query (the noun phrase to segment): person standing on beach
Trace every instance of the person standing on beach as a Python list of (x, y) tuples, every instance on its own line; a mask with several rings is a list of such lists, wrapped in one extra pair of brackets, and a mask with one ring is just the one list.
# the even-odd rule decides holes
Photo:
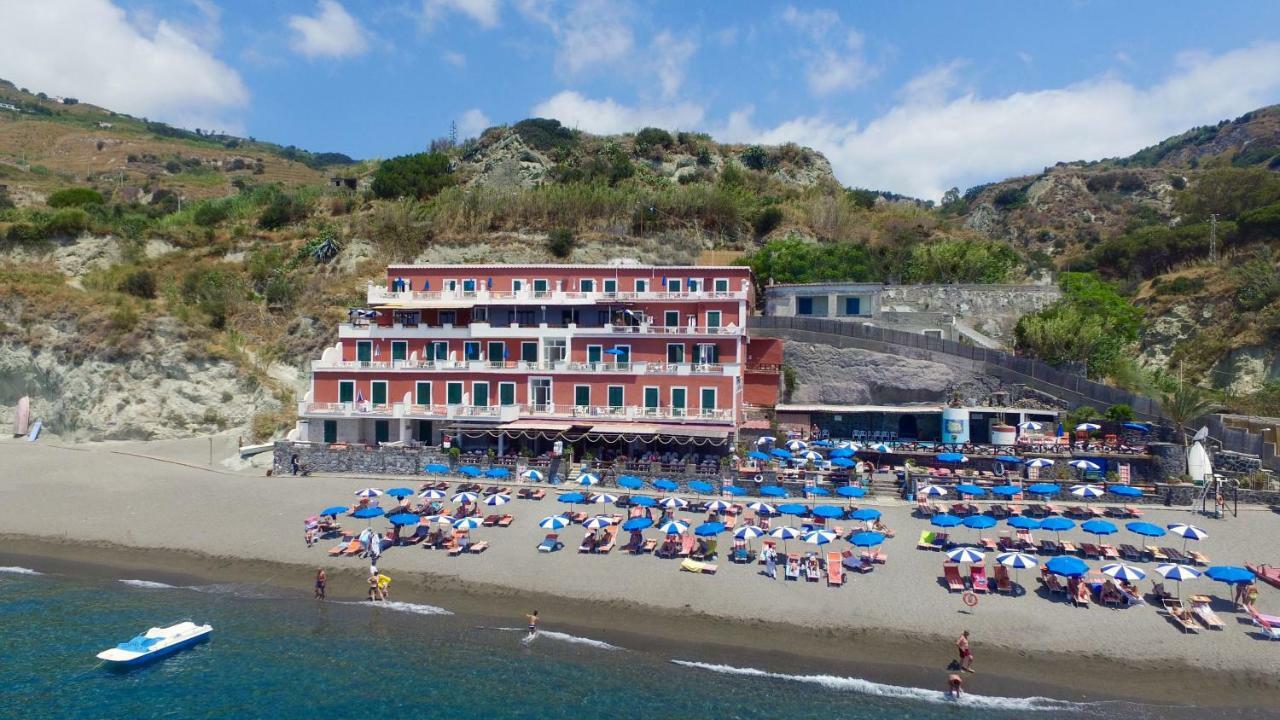
[(315, 599), (325, 599), (325, 594), (327, 582), (327, 576), (323, 568), (318, 568), (315, 579)]
[(959, 666), (962, 671), (971, 673), (975, 672), (971, 667), (973, 661), (973, 657), (969, 640), (969, 632), (966, 628), (956, 642), (956, 646), (958, 650), (960, 659)]
[(777, 557), (776, 550), (771, 546), (766, 546), (765, 548), (766, 572), (770, 579), (776, 580), (776, 563)]

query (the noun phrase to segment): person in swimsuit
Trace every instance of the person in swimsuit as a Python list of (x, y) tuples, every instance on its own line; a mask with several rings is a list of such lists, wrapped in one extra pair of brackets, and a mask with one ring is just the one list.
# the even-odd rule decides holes
[(959, 653), (960, 661), (959, 666), (962, 671), (971, 673), (975, 672), (971, 667), (973, 661), (973, 657), (969, 642), (969, 630), (964, 630), (961, 636), (957, 639), (956, 644)]
[(539, 612), (535, 609), (531, 614), (527, 615), (527, 621), (528, 635), (526, 638), (526, 642), (530, 641), (538, 634), (539, 616)]
[(322, 567), (317, 570), (315, 581), (315, 599), (325, 599), (325, 593), (327, 582), (327, 576)]
[(962, 687), (963, 685), (963, 681), (960, 675), (952, 672), (949, 676), (948, 684), (949, 684), (947, 694), (953, 699), (958, 699), (963, 693)]

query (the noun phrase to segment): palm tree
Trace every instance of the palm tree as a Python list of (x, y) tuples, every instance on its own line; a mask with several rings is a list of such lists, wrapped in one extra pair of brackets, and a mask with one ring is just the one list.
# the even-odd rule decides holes
[(1161, 410), (1175, 425), (1184, 448), (1184, 463), (1188, 446), (1186, 430), (1187, 423), (1219, 409), (1219, 405), (1201, 388), (1189, 383), (1179, 383), (1175, 388), (1162, 394), (1160, 401)]

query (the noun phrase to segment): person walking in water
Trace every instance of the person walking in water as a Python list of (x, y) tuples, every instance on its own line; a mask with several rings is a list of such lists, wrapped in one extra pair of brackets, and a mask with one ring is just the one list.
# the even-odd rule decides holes
[(953, 699), (958, 699), (963, 693), (963, 681), (960, 675), (955, 673), (950, 673), (948, 680), (948, 689), (947, 694)]
[(971, 667), (973, 659), (969, 638), (969, 632), (966, 628), (956, 642), (956, 646), (958, 650), (960, 659), (959, 664), (959, 669), (965, 672), (971, 673), (975, 672)]
[(318, 568), (315, 579), (315, 598), (323, 600), (325, 596), (327, 581), (327, 576), (323, 568)]
[(537, 637), (540, 620), (538, 610), (535, 609), (531, 614), (526, 615), (528, 634), (522, 641), (523, 644), (528, 645)]

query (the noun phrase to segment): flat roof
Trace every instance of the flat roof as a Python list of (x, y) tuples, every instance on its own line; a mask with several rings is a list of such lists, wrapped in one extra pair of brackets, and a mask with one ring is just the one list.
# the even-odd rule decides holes
[[(946, 406), (939, 404), (921, 403), (923, 404), (889, 405), (844, 405), (822, 404), (780, 404), (776, 406), (776, 412), (817, 412), (840, 413), (875, 412), (896, 412), (901, 413), (924, 412), (941, 412)], [(1058, 411), (1051, 409), (1040, 409), (1005, 407), (975, 406), (965, 406), (958, 409), (974, 412), (1049, 414), (1056, 415)]]
[(749, 266), (735, 265), (658, 265), (636, 264), (577, 264), (555, 263), (428, 263), (424, 264), (391, 264), (386, 266), (388, 270), (395, 269), (403, 270), (424, 269), (501, 268), (543, 269), (642, 270), (687, 270), (694, 271), (731, 270), (751, 272)]

